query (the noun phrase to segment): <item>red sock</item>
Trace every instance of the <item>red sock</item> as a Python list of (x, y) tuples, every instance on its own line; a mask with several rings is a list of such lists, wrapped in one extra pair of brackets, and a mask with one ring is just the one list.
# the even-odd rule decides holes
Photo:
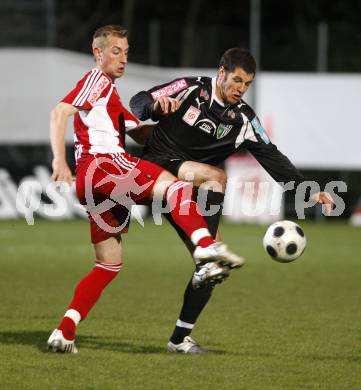
[(75, 333), (76, 325), (74, 321), (70, 318), (66, 316), (64, 316), (63, 319), (57, 328), (57, 329), (62, 331), (64, 338), (68, 340), (74, 340), (75, 338)]
[(200, 239), (199, 240), (197, 245), (198, 245), (205, 248), (206, 247), (207, 247), (215, 242), (213, 238), (210, 236), (206, 236)]
[(123, 264), (108, 264), (100, 262), (96, 262), (96, 264), (92, 271), (82, 279), (76, 287), (74, 295), (68, 311), (66, 312), (64, 317), (58, 327), (59, 330), (62, 330), (64, 337), (71, 340), (75, 338), (75, 333), (76, 321), (72, 318), (70, 318), (66, 315), (73, 310), (79, 314), (79, 319), (84, 320), (88, 313), (95, 304), (106, 286), (116, 277)]
[(170, 212), (173, 220), (186, 234), (190, 238), (194, 245), (199, 245), (206, 247), (215, 242), (212, 237), (209, 231), (206, 223), (198, 207), (196, 202), (192, 200), (193, 187), (191, 183), (177, 181), (170, 185), (166, 194), (167, 201), (170, 208)]

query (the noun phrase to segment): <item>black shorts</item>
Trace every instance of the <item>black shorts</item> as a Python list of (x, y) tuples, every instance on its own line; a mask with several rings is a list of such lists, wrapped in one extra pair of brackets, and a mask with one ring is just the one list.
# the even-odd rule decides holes
[(149, 151), (146, 150), (142, 156), (141, 158), (145, 160), (149, 161), (165, 169), (171, 173), (175, 176), (178, 177), (178, 172), (180, 167), (183, 163), (185, 160), (181, 158), (174, 158), (174, 156), (168, 156), (165, 154), (162, 155)]

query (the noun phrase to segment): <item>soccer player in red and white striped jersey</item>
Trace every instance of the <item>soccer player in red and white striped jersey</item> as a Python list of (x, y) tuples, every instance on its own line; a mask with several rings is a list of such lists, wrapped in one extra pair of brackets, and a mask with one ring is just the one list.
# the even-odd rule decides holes
[[(155, 198), (167, 201), (173, 220), (191, 240), (196, 247), (194, 258), (200, 268), (202, 279), (196, 280), (197, 284), (225, 277), (228, 269), (241, 266), (244, 260), (228, 250), (224, 244), (214, 242), (205, 222), (192, 198), (191, 184), (177, 180), (173, 175), (153, 163), (136, 158), (126, 153), (123, 146), (124, 132), (139, 125), (137, 119), (123, 107), (114, 83), (115, 79), (123, 76), (128, 56), (128, 48), (127, 31), (118, 26), (109, 25), (100, 28), (95, 32), (92, 45), (96, 66), (87, 73), (70, 93), (52, 110), (50, 126), (51, 143), (54, 156), (53, 163), (53, 180), (72, 183), (72, 175), (65, 157), (65, 134), (69, 117), (74, 116), (74, 121), (76, 156), (76, 189), (79, 200), (86, 208), (89, 216), (91, 237), (95, 252), (96, 262), (94, 268), (76, 286), (73, 298), (62, 320), (48, 340), (48, 347), (53, 351), (76, 353), (75, 340), (75, 329), (79, 322), (85, 318), (100, 296), (105, 287), (113, 280), (122, 267), (122, 249), (120, 236), (127, 231), (130, 206), (135, 203), (146, 203)], [(175, 104), (170, 110), (178, 109)]]

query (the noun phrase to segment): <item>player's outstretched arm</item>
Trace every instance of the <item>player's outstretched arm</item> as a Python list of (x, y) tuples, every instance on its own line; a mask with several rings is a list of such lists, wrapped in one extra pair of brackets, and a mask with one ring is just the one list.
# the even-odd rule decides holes
[[(244, 146), (257, 160), (268, 173), (272, 176), (275, 181), (286, 183), (290, 181), (294, 181), (296, 185), (305, 180), (301, 173), (299, 172), (286, 156), (281, 153), (274, 144), (269, 143), (269, 144), (246, 141)], [(311, 194), (311, 198), (314, 202), (326, 205), (325, 206), (327, 215), (331, 215), (331, 211), (334, 209), (335, 205), (333, 198), (328, 192), (319, 192)]]
[(52, 166), (53, 170), (52, 179), (55, 181), (62, 181), (67, 182), (70, 186), (72, 183), (72, 173), (66, 160), (65, 134), (67, 127), (68, 118), (76, 113), (79, 109), (67, 103), (61, 102), (51, 111), (50, 124), (50, 139), (53, 156)]
[(290, 181), (295, 181), (296, 184), (300, 183), (305, 180), (303, 176), (287, 157), (279, 151), (277, 147), (272, 142), (266, 143), (261, 141), (257, 142), (246, 140), (242, 145), (242, 147), (249, 151), (276, 182), (281, 182), (286, 183)]

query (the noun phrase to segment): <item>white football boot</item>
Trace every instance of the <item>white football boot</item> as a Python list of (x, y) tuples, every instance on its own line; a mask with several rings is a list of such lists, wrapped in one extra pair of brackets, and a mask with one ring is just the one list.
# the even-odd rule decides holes
[(175, 344), (170, 341), (168, 342), (167, 347), (167, 351), (170, 352), (182, 353), (199, 354), (207, 353), (208, 351), (200, 346), (196, 341), (189, 336), (186, 336), (183, 341), (183, 342), (179, 344)]
[(71, 353), (75, 354), (79, 352), (78, 351), (75, 345), (75, 341), (73, 340), (69, 340), (65, 339), (61, 330), (55, 329), (50, 336), (47, 342), (47, 347), (49, 351), (56, 352)]
[(230, 269), (234, 268), (238, 268), (244, 265), (245, 259), (228, 250), (227, 246), (221, 242), (217, 242), (212, 244), (205, 248), (197, 246), (193, 254), (196, 265), (204, 264), (210, 262), (214, 262), (222, 266), (229, 267)]
[(203, 265), (199, 268), (197, 266), (197, 270), (193, 274), (192, 280), (192, 284), (195, 289), (207, 285), (213, 285), (219, 283), (221, 283), (224, 279), (228, 277), (229, 275), (228, 269), (226, 267), (224, 268), (213, 262), (210, 262)]

